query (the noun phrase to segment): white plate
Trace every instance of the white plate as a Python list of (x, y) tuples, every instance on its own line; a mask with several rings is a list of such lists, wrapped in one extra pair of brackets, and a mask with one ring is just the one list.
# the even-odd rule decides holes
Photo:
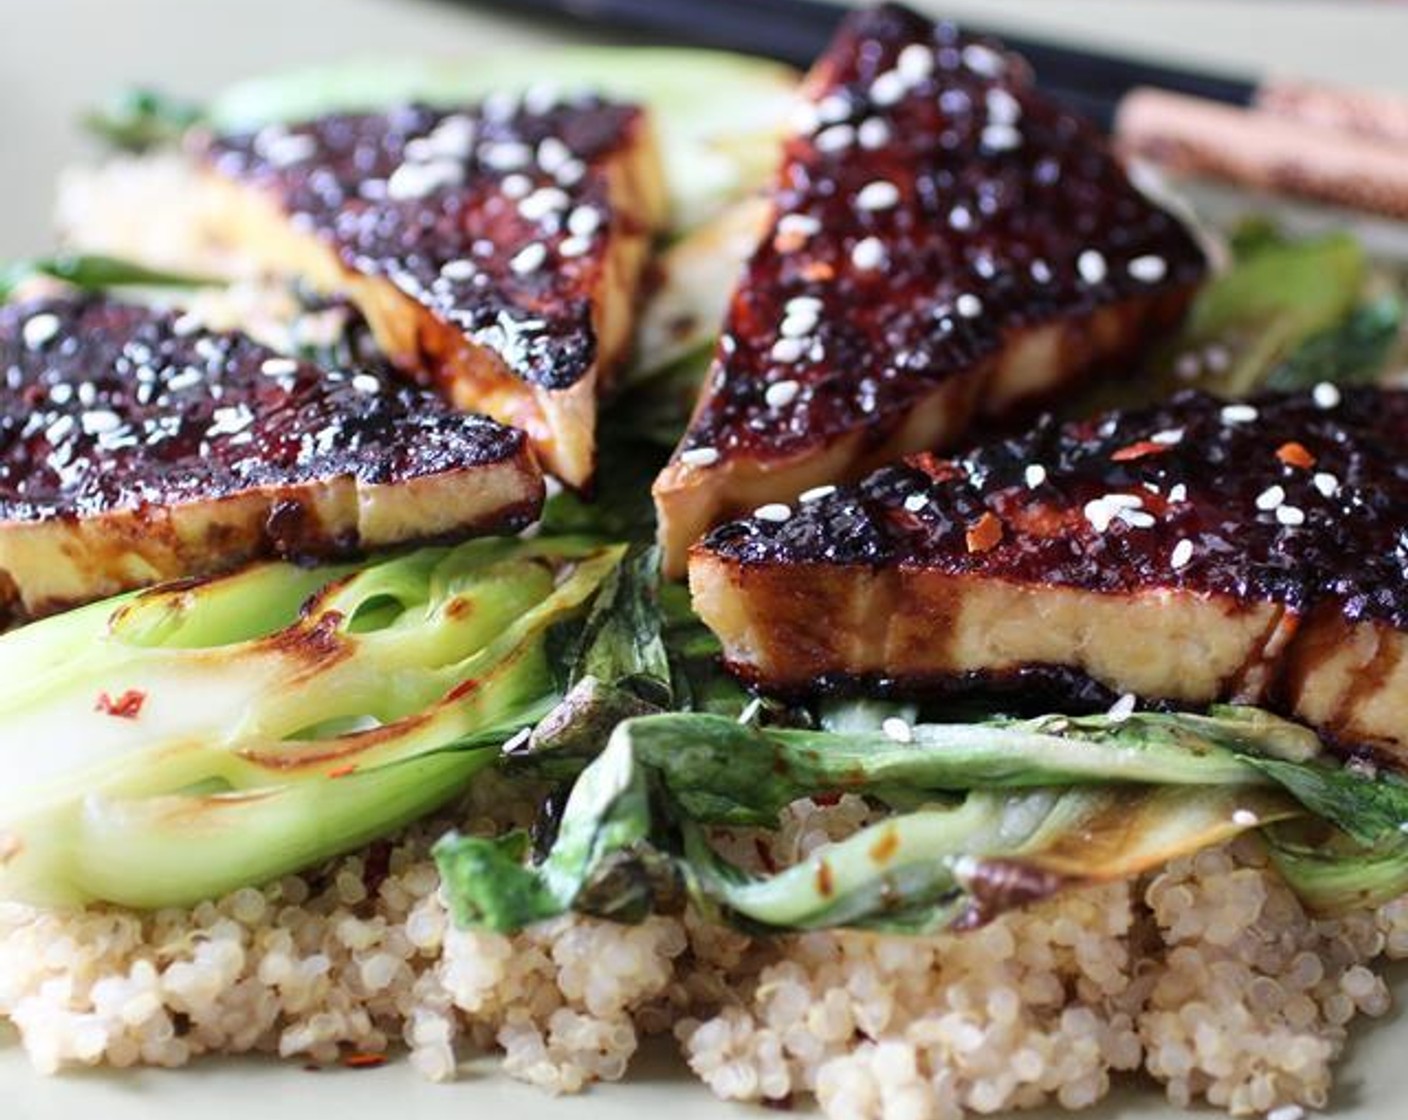
[[(197, 98), (234, 79), (287, 66), (376, 52), (454, 56), (477, 50), (509, 49), (561, 37), (534, 26), (425, 0), (125, 0), (119, 4), (84, 0), (0, 0), (0, 163), (6, 178), (0, 214), (0, 260), (45, 249), (51, 184), (58, 169), (84, 152), (72, 123), (82, 109), (117, 87), (141, 81)], [(584, 1097), (554, 1099), (495, 1073), (491, 1059), (472, 1065), (455, 1085), (433, 1085), (420, 1080), (404, 1062), (373, 1070), (305, 1072), (300, 1066), (257, 1059), (203, 1062), (182, 1071), (85, 1072), (44, 1079), (32, 1073), (11, 1032), (0, 1026), (0, 1120), (144, 1120), (176, 1116), (215, 1120), (303, 1120), (320, 1115), (345, 1120), (478, 1115), (526, 1120), (650, 1120), (668, 1110), (672, 1120), (714, 1120), (773, 1115), (717, 1102), (672, 1060), (668, 1044), (652, 1046), (623, 1084), (595, 1087)], [(1277, 68), (1408, 90), (1400, 53), (1408, 38), (1408, 10), (1325, 2), (1270, 9), (1255, 0), (1147, 0), (1134, 6), (1115, 0), (1047, 0), (1037, 8), (1018, 0), (951, 0), (942, 10), (1035, 25), (1077, 37), (1093, 35), (1181, 55), (1240, 64), (1247, 73)], [(1343, 1120), (1401, 1120), (1408, 1112), (1408, 1021), (1391, 1018), (1385, 1023), (1357, 1025), (1349, 1058), (1339, 1071), (1332, 1113)], [(1122, 1089), (1100, 1107), (1082, 1114), (1093, 1120), (1182, 1120), (1190, 1114), (1166, 1106), (1155, 1088)], [(1408, 1001), (1408, 969), (1399, 969), (1394, 983), (1400, 1001)], [(1035, 1120), (1069, 1113), (1024, 1113)]]

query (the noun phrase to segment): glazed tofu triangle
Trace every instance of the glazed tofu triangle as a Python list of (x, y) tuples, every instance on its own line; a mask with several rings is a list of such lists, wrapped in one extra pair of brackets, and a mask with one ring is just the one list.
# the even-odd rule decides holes
[(804, 83), (805, 102), (770, 191), (771, 219), (733, 294), (716, 354), (687, 433), (654, 489), (668, 569), (681, 575), (687, 547), (712, 525), (770, 502), (787, 502), (811, 487), (854, 479), (905, 453), (955, 444), (975, 417), (1019, 414), (1099, 371), (1128, 372), (1134, 354), (1180, 317), (1205, 268), (1201, 251), (1179, 221), (1137, 190), (1094, 126), (1067, 112), (1036, 89), (1021, 58), (898, 7), (885, 6), (851, 15)]
[(919, 692), (960, 684), (1003, 685), (1031, 672), (1057, 670), (1115, 692), (1197, 706), (1222, 699), (1261, 705), (1302, 720), (1348, 748), (1368, 748), (1408, 765), (1408, 547), (1408, 391), (1321, 385), (1315, 391), (1230, 404), (1190, 392), (1158, 407), (1061, 425), (1046, 421), (1027, 434), (948, 458), (923, 453), (770, 518), (756, 517), (721, 526), (693, 551), (689, 572), (697, 610), (722, 640), (732, 668), (767, 689), (795, 692), (856, 680)]
[(346, 113), (244, 133), (207, 137), (199, 144), (233, 244), (272, 268), (305, 277), (321, 289), (344, 293), (358, 304), (390, 359), (459, 406), (526, 430), (544, 467), (571, 486), (586, 486), (594, 473), (597, 399), (629, 350), (638, 287), (653, 233), (664, 220), (664, 183), (648, 121), (642, 109), (585, 94), (547, 97), (500, 95), (456, 110), (415, 104), (377, 113)]
[(459, 413), (429, 393), (374, 369), (331, 371), (278, 353), (241, 334), (200, 330), (178, 315), (93, 296), (27, 302), (0, 308), (0, 610), (14, 621), (167, 579), (213, 574), (265, 556), (317, 561), (349, 556), (363, 549), (522, 528), (538, 515), (544, 482), (523, 434), (481, 416)]

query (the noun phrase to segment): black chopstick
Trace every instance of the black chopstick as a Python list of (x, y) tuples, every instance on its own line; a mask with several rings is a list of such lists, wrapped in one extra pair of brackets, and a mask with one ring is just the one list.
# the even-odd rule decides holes
[[(568, 18), (584, 25), (634, 30), (671, 41), (751, 53), (805, 68), (823, 50), (848, 9), (822, 0), (487, 0), (497, 6)], [(1256, 99), (1258, 84), (1244, 79), (1033, 39), (964, 21), (962, 27), (973, 34), (993, 34), (1031, 63), (1039, 84), (1074, 109), (1108, 127), (1121, 100), (1136, 87), (1153, 87), (1237, 106), (1250, 106)]]

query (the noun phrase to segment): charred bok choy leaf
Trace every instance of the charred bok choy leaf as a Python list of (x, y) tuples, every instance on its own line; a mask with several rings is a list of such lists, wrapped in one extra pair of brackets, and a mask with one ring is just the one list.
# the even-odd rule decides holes
[(6, 726), (7, 780), (0, 794), (0, 898), (55, 906), (103, 901), (138, 907), (186, 904), (243, 885), (258, 883), (350, 849), (431, 811), (462, 790), (469, 777), (498, 758), (501, 743), (542, 717), (560, 697), (546, 650), (550, 631), (579, 614), (621, 560), (619, 547), (562, 538), (554, 541), (492, 540), (421, 550), (353, 568), (310, 570), (267, 563), (221, 579), (167, 585), (42, 621), (0, 638), (0, 711)]
[[(616, 917), (641, 915), (682, 886), (705, 909), (750, 928), (785, 930), (839, 925), (929, 931), (970, 922), (1071, 884), (1125, 878), (1256, 827), (1310, 816), (1338, 827), (1353, 845), (1388, 843), (1408, 819), (1408, 786), (1396, 779), (1373, 781), (1321, 759), (1315, 737), (1303, 728), (1260, 711), (1230, 708), (1206, 716), (1142, 713), (1121, 721), (1101, 716), (914, 727), (905, 743), (881, 733), (759, 729), (709, 715), (671, 714), (631, 720), (616, 729), (602, 755), (582, 774), (565, 807), (555, 842), (541, 863), (526, 866), (522, 838), (446, 837), (435, 852), (459, 922), (506, 931), (574, 909)], [(861, 792), (881, 805), (909, 808), (774, 875), (755, 874), (725, 860), (709, 843), (705, 825), (774, 827), (781, 809), (796, 798)]]

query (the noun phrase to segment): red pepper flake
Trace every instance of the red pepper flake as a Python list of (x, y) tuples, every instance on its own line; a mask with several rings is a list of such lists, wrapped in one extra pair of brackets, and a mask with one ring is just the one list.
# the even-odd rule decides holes
[(831, 807), (837, 805), (840, 801), (843, 794), (839, 791), (826, 791), (812, 795), (811, 799), (816, 805), (824, 807)]
[(1314, 455), (1300, 443), (1292, 441), (1283, 444), (1276, 452), (1277, 458), (1286, 465), (1303, 469), (1309, 469), (1315, 465), (1316, 459)]
[(138, 718), (146, 698), (146, 693), (136, 689), (128, 689), (115, 698), (105, 691), (99, 693), (94, 710), (114, 717), (134, 720)]
[(336, 768), (327, 772), (327, 777), (334, 779), (347, 777), (356, 772), (357, 768), (356, 764), (347, 764)]
[(1169, 445), (1149, 440), (1141, 440), (1121, 448), (1112, 453), (1110, 457), (1113, 462), (1125, 462), (1137, 460), (1145, 457), (1164, 453), (1170, 450)]
[(810, 261), (800, 269), (803, 279), (813, 283), (829, 281), (835, 277), (835, 267), (826, 262), (820, 261)]
[(990, 511), (984, 514), (973, 527), (967, 530), (966, 537), (967, 550), (971, 553), (988, 551), (999, 543), (1004, 535), (1003, 523)]
[(374, 1068), (385, 1064), (387, 1060), (385, 1054), (365, 1052), (359, 1052), (348, 1055), (343, 1059), (343, 1063), (346, 1067), (354, 1069)]

